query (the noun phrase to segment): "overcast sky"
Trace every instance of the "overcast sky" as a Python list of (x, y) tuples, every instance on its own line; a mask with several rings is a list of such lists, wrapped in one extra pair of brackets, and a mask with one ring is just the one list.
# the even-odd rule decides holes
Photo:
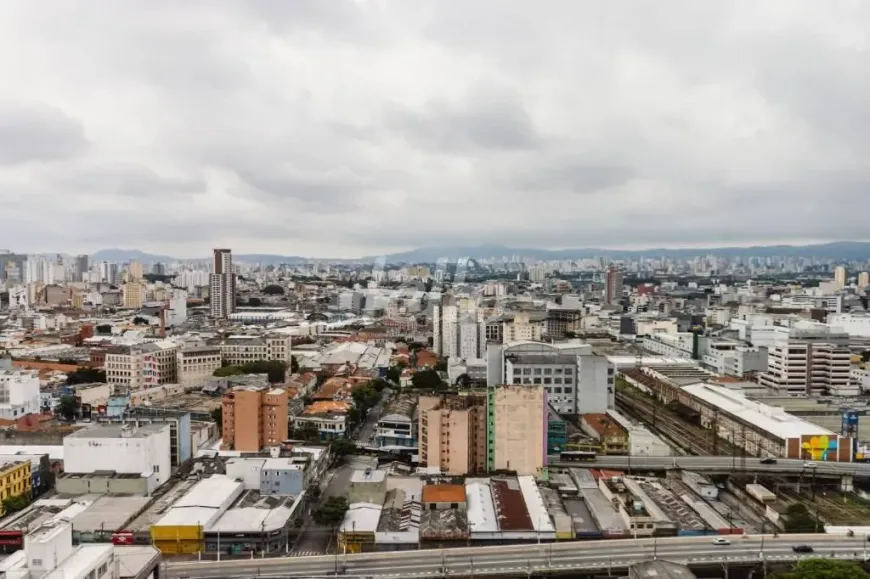
[(0, 248), (26, 252), (89, 252), (104, 248), (134, 248), (184, 257), (205, 256), (212, 246), (227, 246), (237, 251), (351, 258), (424, 246), (490, 243), (548, 248), (691, 246), (870, 238), (870, 106), (869, 1), (855, 1), (497, 0), (47, 0), (4, 0), (0, 12)]

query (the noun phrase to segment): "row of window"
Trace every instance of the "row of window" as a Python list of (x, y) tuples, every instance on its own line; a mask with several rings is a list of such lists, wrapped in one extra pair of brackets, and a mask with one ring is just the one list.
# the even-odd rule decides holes
[(573, 377), (537, 377), (533, 378), (527, 377), (521, 377), (515, 374), (513, 379), (515, 384), (538, 385), (562, 384), (573, 385)]
[(537, 367), (533, 368), (527, 367), (519, 367), (514, 369), (514, 375), (520, 374), (525, 375), (562, 375), (562, 374), (570, 376), (574, 374), (574, 368), (570, 367), (543, 368)]

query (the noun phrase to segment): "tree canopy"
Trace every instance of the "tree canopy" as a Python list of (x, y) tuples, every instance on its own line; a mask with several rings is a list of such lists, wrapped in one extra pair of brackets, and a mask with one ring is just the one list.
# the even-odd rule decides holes
[(416, 372), (412, 377), (411, 381), (413, 388), (423, 390), (434, 390), (446, 388), (446, 384), (441, 379), (438, 373), (433, 370), (424, 370)]
[(149, 325), (149, 321), (145, 318), (140, 316), (135, 316), (131, 322), (135, 325)]
[(341, 496), (334, 496), (328, 498), (313, 514), (313, 518), (318, 525), (329, 526), (337, 526), (342, 522), (349, 506), (346, 498)]
[(788, 533), (811, 533), (820, 532), (822, 526), (817, 517), (813, 516), (804, 504), (800, 503), (795, 503), (786, 508), (784, 530)]
[(280, 360), (262, 360), (247, 363), (239, 366), (235, 365), (224, 366), (216, 370), (213, 375), (217, 377), (227, 377), (246, 374), (257, 374), (264, 373), (268, 375), (268, 382), (275, 383), (284, 382), (287, 368), (287, 364)]
[(304, 422), (292, 428), (289, 434), (290, 438), (299, 440), (310, 441), (316, 441), (320, 439), (320, 434), (317, 428), (313, 423), (308, 422)]
[(79, 369), (67, 373), (67, 378), (66, 383), (69, 385), (96, 383), (106, 383), (106, 371), (95, 368), (77, 368)]
[(262, 293), (266, 295), (284, 295), (285, 291), (283, 287), (274, 284), (270, 284), (263, 288)]
[(62, 417), (67, 420), (71, 421), (74, 420), (78, 412), (78, 406), (74, 397), (72, 396), (62, 396), (58, 401), (56, 408), (54, 410), (55, 414)]
[(866, 579), (870, 577), (857, 562), (843, 561), (832, 559), (804, 559), (796, 564), (792, 570), (783, 572), (777, 572), (769, 575), (769, 579)]

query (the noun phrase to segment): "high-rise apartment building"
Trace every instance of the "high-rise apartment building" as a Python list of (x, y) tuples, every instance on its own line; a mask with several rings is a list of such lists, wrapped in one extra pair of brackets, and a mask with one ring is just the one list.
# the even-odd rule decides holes
[(142, 307), (145, 301), (146, 295), (146, 289), (141, 281), (128, 281), (122, 285), (122, 299), (124, 308), (133, 309), (138, 309)]
[(482, 358), (485, 352), (486, 340), (486, 325), (481, 311), (477, 309), (470, 300), (460, 300), (458, 304), (435, 305), (433, 309), (433, 345), (435, 353), (441, 356), (457, 360)]
[(235, 276), (233, 267), (231, 249), (214, 249), (212, 272), (210, 276), (210, 289), (209, 296), (211, 317), (218, 319), (225, 319), (235, 311)]
[(144, 276), (144, 271), (143, 266), (140, 262), (136, 261), (131, 261), (127, 267), (127, 282), (133, 281), (142, 280)]
[(271, 388), (267, 386), (241, 386), (235, 388), (222, 397), (222, 436), (224, 447), (239, 451), (255, 452), (269, 446), (277, 446), (288, 439), (288, 395), (286, 390), (279, 388)]
[(623, 277), (622, 272), (617, 269), (612, 267), (606, 272), (605, 281), (605, 286), (604, 301), (608, 304), (617, 305), (621, 303), (623, 292)]
[(512, 470), (522, 475), (537, 474), (546, 461), (547, 403), (545, 390), (530, 389), (519, 386), (500, 386), (488, 388), (484, 391), (455, 392), (437, 396), (420, 396), (418, 404), (418, 437), (421, 464), (439, 468), (442, 473), (457, 476), (483, 473), (498, 470)]
[(857, 283), (858, 291), (863, 292), (870, 284), (870, 272), (863, 271), (859, 273)]
[(839, 290), (845, 287), (847, 279), (847, 269), (843, 266), (837, 266), (834, 271), (834, 281)]

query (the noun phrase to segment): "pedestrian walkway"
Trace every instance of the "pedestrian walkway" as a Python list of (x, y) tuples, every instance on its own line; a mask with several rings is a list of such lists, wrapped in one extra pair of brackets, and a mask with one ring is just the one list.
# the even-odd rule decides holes
[(295, 549), (291, 551), (289, 556), (294, 557), (318, 556), (324, 555), (324, 553), (316, 551), (310, 550), (297, 550)]

